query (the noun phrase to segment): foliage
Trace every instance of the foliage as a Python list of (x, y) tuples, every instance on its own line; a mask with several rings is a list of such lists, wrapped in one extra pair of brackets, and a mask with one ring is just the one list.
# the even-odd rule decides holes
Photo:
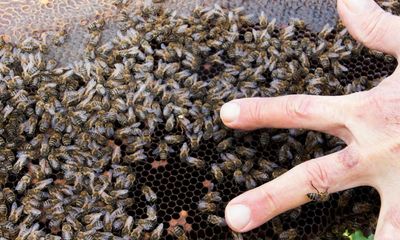
[(346, 237), (347, 237), (351, 240), (372, 240), (374, 239), (374, 235), (371, 234), (369, 237), (365, 237), (363, 233), (361, 232), (363, 231), (358, 230), (351, 234), (350, 234), (347, 229), (346, 232), (342, 235)]

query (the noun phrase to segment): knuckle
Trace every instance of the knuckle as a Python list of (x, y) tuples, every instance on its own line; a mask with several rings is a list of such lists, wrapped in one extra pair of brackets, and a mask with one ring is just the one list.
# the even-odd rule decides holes
[(265, 116), (264, 109), (264, 105), (262, 101), (262, 99), (257, 99), (259, 100), (254, 102), (252, 107), (250, 108), (250, 112), (248, 113), (251, 117), (251, 120), (255, 121), (258, 124), (262, 123), (263, 120)]
[(291, 95), (286, 97), (285, 106), (286, 113), (288, 117), (293, 118), (302, 118), (306, 117), (309, 113), (311, 106), (311, 100), (307, 96), (303, 96), (299, 95), (300, 96), (295, 96)]
[(392, 209), (392, 210), (388, 212), (387, 219), (389, 224), (393, 226), (397, 231), (400, 231), (400, 210), (396, 209)]
[(318, 161), (309, 161), (304, 163), (305, 164), (306, 178), (307, 176), (309, 182), (313, 184), (316, 187), (318, 187), (322, 189), (326, 189), (330, 186), (333, 185), (332, 180), (328, 173), (327, 167), (320, 162)]
[(379, 43), (383, 38), (383, 37), (387, 36), (388, 29), (387, 25), (388, 21), (387, 21), (390, 15), (390, 13), (384, 11), (379, 8), (377, 8), (372, 15), (372, 17), (367, 19), (369, 21), (365, 21), (360, 29), (360, 42), (369, 47), (373, 44)]
[(262, 198), (266, 205), (266, 210), (271, 213), (277, 213), (279, 210), (279, 204), (278, 197), (273, 193), (269, 191), (262, 187), (261, 186), (260, 193), (262, 197)]
[(360, 162), (360, 156), (355, 150), (351, 148), (348, 148), (339, 152), (338, 153), (338, 157), (337, 159), (341, 166), (343, 166), (345, 170), (349, 170), (357, 166)]

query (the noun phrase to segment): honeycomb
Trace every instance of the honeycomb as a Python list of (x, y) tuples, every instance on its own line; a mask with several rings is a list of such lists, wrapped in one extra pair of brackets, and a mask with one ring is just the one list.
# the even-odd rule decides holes
[[(30, 35), (39, 36), (46, 34), (50, 36), (60, 29), (64, 28), (68, 29), (69, 37), (64, 45), (58, 48), (51, 48), (50, 56), (61, 62), (71, 62), (79, 59), (79, 53), (83, 51), (84, 45), (88, 38), (86, 29), (88, 22), (99, 16), (107, 18), (107, 27), (103, 35), (103, 40), (111, 39), (115, 34), (115, 17), (118, 11), (111, 1), (103, 0), (66, 1), (60, 0), (2, 0), (0, 3), (0, 35), (4, 34), (11, 40), (16, 41)], [(165, 8), (172, 9), (180, 9), (178, 14), (188, 15), (196, 4), (207, 6), (217, 3), (224, 7), (231, 8), (243, 6), (248, 12), (258, 12), (262, 10), (269, 16), (277, 17), (278, 23), (287, 24), (290, 18), (295, 17), (306, 19), (311, 29), (318, 30), (326, 23), (335, 24), (337, 17), (336, 10), (336, 1), (332, 0), (326, 1), (317, 0), (285, 1), (284, 4), (274, 1), (254, 1), (238, 0), (234, 1), (220, 0), (182, 1), (183, 0), (166, 0), (161, 3)], [(128, 1), (127, 9), (135, 9), (144, 4), (142, 0), (136, 1)]]
[[(28, 134), (29, 129), (25, 127), (28, 120), (35, 115), (39, 104), (33, 96), (51, 100), (53, 95), (61, 99), (60, 105), (65, 104), (64, 97), (68, 97), (68, 92), (88, 87), (90, 82), (72, 78), (70, 82), (61, 82), (53, 92), (41, 89), (31, 81), (22, 87), (28, 97), (34, 99), (34, 106), (6, 117), (6, 104), (13, 104), (18, 92), (1, 89), (0, 162), (0, 209), (6, 210), (0, 214), (0, 237), (13, 240), (17, 234), (24, 233), (24, 227), (31, 229), (24, 237), (28, 239), (28, 234), (47, 235), (58, 239), (122, 239), (125, 234), (125, 224), (133, 229), (139, 225), (140, 220), (149, 219), (152, 215), (151, 208), (156, 209), (156, 220), (139, 239), (149, 239), (156, 226), (164, 224), (160, 239), (177, 239), (173, 231), (178, 225), (189, 239), (233, 239), (231, 231), (225, 226), (212, 225), (208, 220), (210, 213), (201, 212), (198, 205), (209, 192), (220, 192), (221, 201), (215, 201), (216, 209), (212, 214), (223, 217), (226, 204), (234, 197), (279, 175), (279, 171), (284, 171), (306, 160), (336, 151), (345, 146), (343, 142), (331, 136), (310, 131), (264, 129), (252, 132), (235, 131), (226, 128), (220, 121), (218, 112), (221, 102), (212, 114), (215, 125), (213, 136), (208, 140), (200, 141), (198, 147), (191, 147), (190, 156), (204, 160), (205, 166), (201, 168), (193, 166), (179, 156), (182, 143), (171, 143), (168, 157), (163, 159), (153, 152), (166, 140), (166, 136), (176, 135), (185, 136), (185, 141), (189, 141), (184, 126), (168, 129), (165, 121), (158, 122), (149, 136), (151, 140), (139, 148), (145, 159), (131, 162), (127, 160), (138, 151), (134, 145), (138, 137), (126, 137), (116, 134), (127, 127), (128, 121), (112, 115), (105, 115), (94, 106), (94, 112), (102, 117), (112, 119), (115, 133), (95, 134), (90, 143), (85, 143), (87, 136), (94, 132), (89, 126), (92, 119), (74, 125), (84, 126), (81, 133), (71, 139), (61, 130), (63, 136), (58, 139), (56, 117), (50, 128), (42, 131), (39, 125), (32, 130), (33, 134)], [(243, 234), (243, 239), (279, 239), (282, 232), (293, 229), (297, 232), (297, 239), (339, 239), (344, 230), (360, 229), (367, 234), (373, 233), (379, 211), (379, 194), (368, 186), (330, 195), (330, 200), (322, 203), (313, 202), (279, 216), (251, 232)], [(348, 69), (339, 79), (339, 85), (322, 87), (321, 95), (340, 95), (372, 88), (395, 70), (397, 63), (395, 59), (380, 53), (364, 49), (359, 53), (339, 62)], [(249, 157), (241, 157), (243, 172), (262, 171), (262, 159), (277, 163), (280, 167), (271, 172), (266, 172), (268, 180), (257, 180), (253, 183), (238, 184), (232, 171), (226, 171), (222, 180), (218, 181), (211, 172), (213, 164), (222, 165), (226, 162), (221, 158), (221, 153), (238, 153), (238, 149), (250, 149)], [(234, 88), (245, 88), (244, 95), (267, 96), (301, 93), (316, 94), (304, 86), (297, 88), (287, 87), (284, 92), (268, 92), (273, 77), (266, 70), (263, 76), (266, 80), (259, 83), (253, 92), (240, 85), (246, 81), (238, 81)], [(195, 71), (201, 81), (210, 82), (226, 69), (225, 64), (211, 63), (204, 60)], [(33, 156), (16, 171), (24, 155), (38, 151), (34, 141), (39, 133), (45, 133), (51, 146), (50, 154), (41, 157)], [(309, 38), (313, 42), (317, 41), (319, 35), (306, 29), (295, 29), (293, 41)], [(245, 41), (246, 33), (254, 29), (261, 29), (259, 25), (244, 24), (239, 26), (239, 42)], [(309, 73), (317, 74), (324, 66), (315, 58), (310, 61)], [(118, 147), (121, 151), (121, 160), (114, 162), (104, 160)], [(240, 58), (235, 58), (224, 52), (221, 57), (226, 64), (240, 64)], [(9, 213), (16, 211), (14, 206), (26, 206), (21, 215), (11, 224), (12, 218)], [(295, 140), (288, 156), (281, 157), (288, 138)], [(22, 60), (17, 61), (8, 65), (18, 74), (22, 75)], [(128, 133), (150, 128), (145, 120), (141, 119), (138, 126)], [(32, 178), (24, 191), (18, 191), (22, 180), (26, 176)], [(327, 38), (328, 42), (333, 42), (341, 27), (337, 26)], [(69, 155), (69, 146), (77, 146), (84, 154)], [(155, 192), (156, 198), (151, 200), (143, 191), (144, 186)], [(231, 139), (231, 143), (222, 152), (219, 145), (223, 139)], [(200, 91), (191, 100), (204, 100), (208, 95)], [(283, 28), (276, 28), (271, 35), (276, 38), (283, 32)], [(50, 162), (52, 154), (56, 154), (61, 166)], [(108, 215), (117, 216), (111, 226), (107, 225)], [(132, 185), (126, 180), (128, 174), (136, 175)], [(161, 44), (153, 40), (150, 45), (155, 49), (159, 49)], [(203, 59), (216, 53), (218, 49), (212, 49)], [(68, 227), (74, 227), (74, 235), (69, 237)], [(139, 99), (137, 105), (145, 105), (146, 99)], [(117, 57), (110, 66), (123, 60)], [(103, 105), (96, 97), (94, 105)], [(162, 96), (156, 95), (155, 101), (161, 101)], [(110, 201), (104, 191), (113, 196)], [(41, 212), (35, 217), (34, 209)], [(64, 118), (70, 117), (66, 110)], [(195, 118), (191, 116), (189, 121), (194, 122)], [(12, 89), (11, 83), (5, 87)], [(138, 86), (130, 86), (137, 91)], [(324, 70), (331, 74), (332, 69)], [(270, 136), (269, 140), (264, 139), (266, 135)], [(123, 107), (117, 102), (112, 104)], [(37, 118), (39, 123), (44, 117)], [(21, 128), (24, 134), (18, 134)], [(223, 102), (233, 97), (226, 97)], [(71, 101), (73, 106), (78, 105)]]

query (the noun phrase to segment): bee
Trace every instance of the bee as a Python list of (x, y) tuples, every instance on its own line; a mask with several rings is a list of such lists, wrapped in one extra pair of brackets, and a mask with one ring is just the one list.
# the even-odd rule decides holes
[(165, 130), (169, 132), (173, 130), (175, 126), (175, 119), (174, 115), (170, 115), (167, 120), (165, 126)]
[(166, 160), (168, 157), (169, 153), (173, 153), (175, 151), (170, 147), (169, 147), (166, 141), (161, 141), (158, 146), (153, 152), (153, 155), (159, 155), (160, 159), (162, 160)]
[(245, 177), (242, 171), (243, 170), (237, 169), (236, 169), (233, 174), (234, 176), (234, 180), (235, 178), (236, 183), (240, 184), (244, 184), (246, 181)]
[(89, 32), (99, 31), (102, 30), (105, 24), (105, 20), (102, 18), (100, 18), (92, 22), (88, 25), (88, 28)]
[(189, 138), (190, 144), (191, 149), (196, 150), (199, 148), (201, 139), (203, 135), (203, 134), (200, 130), (200, 132), (196, 134), (197, 133), (189, 134), (187, 132), (186, 136)]
[(215, 212), (217, 209), (217, 205), (214, 203), (212, 203), (201, 200), (198, 204), (198, 208), (200, 212)]
[(324, 192), (320, 192), (311, 182), (311, 186), (318, 192), (316, 193), (307, 193), (306, 195), (310, 200), (318, 202), (325, 202), (329, 200), (330, 196), (327, 188)]
[(275, 163), (265, 159), (260, 159), (258, 162), (258, 166), (264, 171), (269, 172), (273, 172), (273, 170), (279, 167), (278, 164)]
[(49, 142), (49, 146), (52, 147), (59, 147), (61, 143), (61, 134), (57, 132), (54, 132), (54, 133), (50, 135)]
[(64, 44), (67, 37), (67, 30), (64, 28), (62, 29), (55, 34), (52, 40), (54, 45), (59, 46), (63, 45)]
[(124, 161), (129, 162), (134, 162), (141, 161), (147, 159), (147, 155), (145, 154), (144, 153), (144, 149), (141, 149), (132, 154), (124, 156)]
[(2, 222), (7, 219), (8, 209), (6, 205), (7, 204), (1, 203), (0, 206), (0, 219)]
[(151, 202), (155, 202), (157, 200), (157, 196), (153, 190), (149, 187), (147, 186), (143, 186), (142, 189), (142, 193), (145, 195), (146, 201)]
[(243, 240), (243, 237), (241, 233), (235, 232), (231, 230), (232, 235), (233, 239), (234, 240)]
[(340, 195), (338, 201), (338, 206), (341, 207), (346, 207), (349, 203), (352, 197), (352, 190), (347, 190), (345, 191), (341, 194)]
[(200, 159), (189, 156), (186, 160), (187, 163), (191, 166), (193, 166), (199, 169), (200, 169), (204, 168), (205, 164), (205, 161)]
[(222, 227), (226, 226), (226, 223), (224, 218), (214, 215), (208, 215), (207, 220), (210, 223), (214, 225), (216, 225)]
[(216, 180), (219, 182), (222, 182), (224, 177), (223, 173), (221, 169), (217, 164), (213, 163), (212, 165), (211, 163), (211, 172)]
[(221, 159), (225, 161), (222, 164), (222, 169), (225, 171), (230, 172), (235, 170), (241, 167), (242, 166), (242, 162), (241, 161), (236, 155), (230, 153), (227, 153), (219, 155), (223, 158)]
[(72, 226), (70, 224), (66, 223), (65, 222), (62, 226), (62, 239), (68, 240), (72, 240), (73, 238), (73, 233)]
[(24, 151), (19, 151), (17, 154), (18, 159), (14, 164), (12, 168), (12, 171), (15, 173), (19, 173), (28, 163), (28, 159), (31, 158), (31, 155), (28, 153)]
[(172, 235), (176, 237), (177, 237), (178, 240), (187, 240), (188, 238), (185, 233), (184, 229), (181, 226), (177, 225), (172, 229)]
[(26, 174), (26, 175), (23, 176), (18, 182), (16, 187), (15, 188), (16, 191), (21, 194), (21, 193), (25, 191), (27, 187), (30, 183), (31, 181), (31, 176)]
[(8, 220), (15, 224), (16, 223), (17, 223), (22, 215), (24, 209), (24, 205), (18, 206), (16, 202), (13, 202), (9, 216)]
[(233, 138), (228, 138), (224, 140), (217, 145), (217, 151), (221, 152), (226, 150), (230, 147), (232, 146)]
[(293, 155), (290, 148), (288, 144), (284, 144), (280, 149), (278, 155), (278, 159), (280, 163), (284, 163), (288, 161), (289, 160), (293, 159)]
[(138, 240), (142, 239), (143, 231), (143, 227), (140, 225), (139, 225), (134, 229), (133, 229), (130, 235), (134, 240)]
[(183, 143), (181, 148), (180, 151), (180, 160), (182, 161), (186, 161), (189, 156), (189, 148), (187, 143), (185, 143), (187, 142)]
[(301, 212), (301, 207), (297, 207), (297, 208), (292, 209), (289, 213), (290, 218), (295, 220), (296, 219), (300, 216), (302, 211)]
[(269, 180), (269, 178), (268, 174), (265, 173), (261, 171), (253, 169), (253, 170), (250, 171), (250, 175), (257, 181), (263, 183)]
[(160, 223), (152, 232), (150, 236), (150, 240), (157, 240), (161, 239), (161, 238), (163, 231), (164, 226), (163, 223)]
[(220, 192), (210, 192), (206, 194), (203, 198), (204, 201), (209, 202), (220, 202), (222, 199), (220, 195)]
[(186, 138), (182, 135), (166, 135), (164, 138), (165, 142), (168, 144), (178, 144), (184, 141), (185, 139)]
[(364, 202), (358, 202), (356, 203), (355, 203), (352, 209), (353, 213), (358, 214), (364, 214), (369, 212), (372, 211), (372, 205), (370, 203)]
[(296, 239), (296, 238), (298, 235), (297, 231), (295, 231), (297, 230), (292, 228), (292, 229), (287, 230), (283, 232), (280, 234), (279, 235), (279, 239), (284, 240), (292, 240)]
[(279, 167), (272, 172), (272, 176), (274, 179), (280, 176), (286, 172), (288, 171), (288, 170), (284, 168), (279, 168)]
[(236, 148), (236, 152), (240, 155), (247, 158), (253, 158), (257, 151), (255, 149), (244, 147), (245, 146), (241, 146)]
[(324, 69), (328, 69), (331, 65), (331, 62), (327, 54), (321, 54), (318, 58), (319, 61), (321, 65)]
[(13, 203), (15, 201), (16, 197), (14, 192), (9, 188), (4, 188), (3, 191), (4, 196), (5, 200), (9, 203)]
[(182, 130), (187, 131), (190, 129), (190, 124), (191, 124), (189, 120), (183, 115), (179, 115), (177, 119), (178, 121), (178, 125)]

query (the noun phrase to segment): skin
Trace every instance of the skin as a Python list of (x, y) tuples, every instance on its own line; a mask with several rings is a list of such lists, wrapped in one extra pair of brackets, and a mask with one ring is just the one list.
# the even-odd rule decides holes
[[(233, 199), (227, 206), (225, 212), (227, 223), (235, 231), (246, 232), (259, 226), (276, 216), (288, 210), (309, 202), (306, 194), (315, 191), (311, 183), (318, 189), (327, 189), (331, 193), (360, 186), (372, 186), (379, 192), (382, 202), (375, 239), (393, 239), (400, 235), (400, 77), (399, 66), (395, 72), (375, 88), (367, 91), (344, 96), (317, 96), (297, 95), (269, 98), (256, 98), (235, 100), (225, 104), (221, 110), (221, 117), (227, 126), (236, 129), (251, 130), (259, 128), (304, 128), (324, 132), (339, 137), (347, 143), (347, 147), (341, 151), (319, 158), (307, 161), (297, 166), (278, 178)], [(400, 18), (383, 11), (373, 0), (337, 0), (339, 15), (353, 37), (369, 48), (391, 54), (400, 60)]]

